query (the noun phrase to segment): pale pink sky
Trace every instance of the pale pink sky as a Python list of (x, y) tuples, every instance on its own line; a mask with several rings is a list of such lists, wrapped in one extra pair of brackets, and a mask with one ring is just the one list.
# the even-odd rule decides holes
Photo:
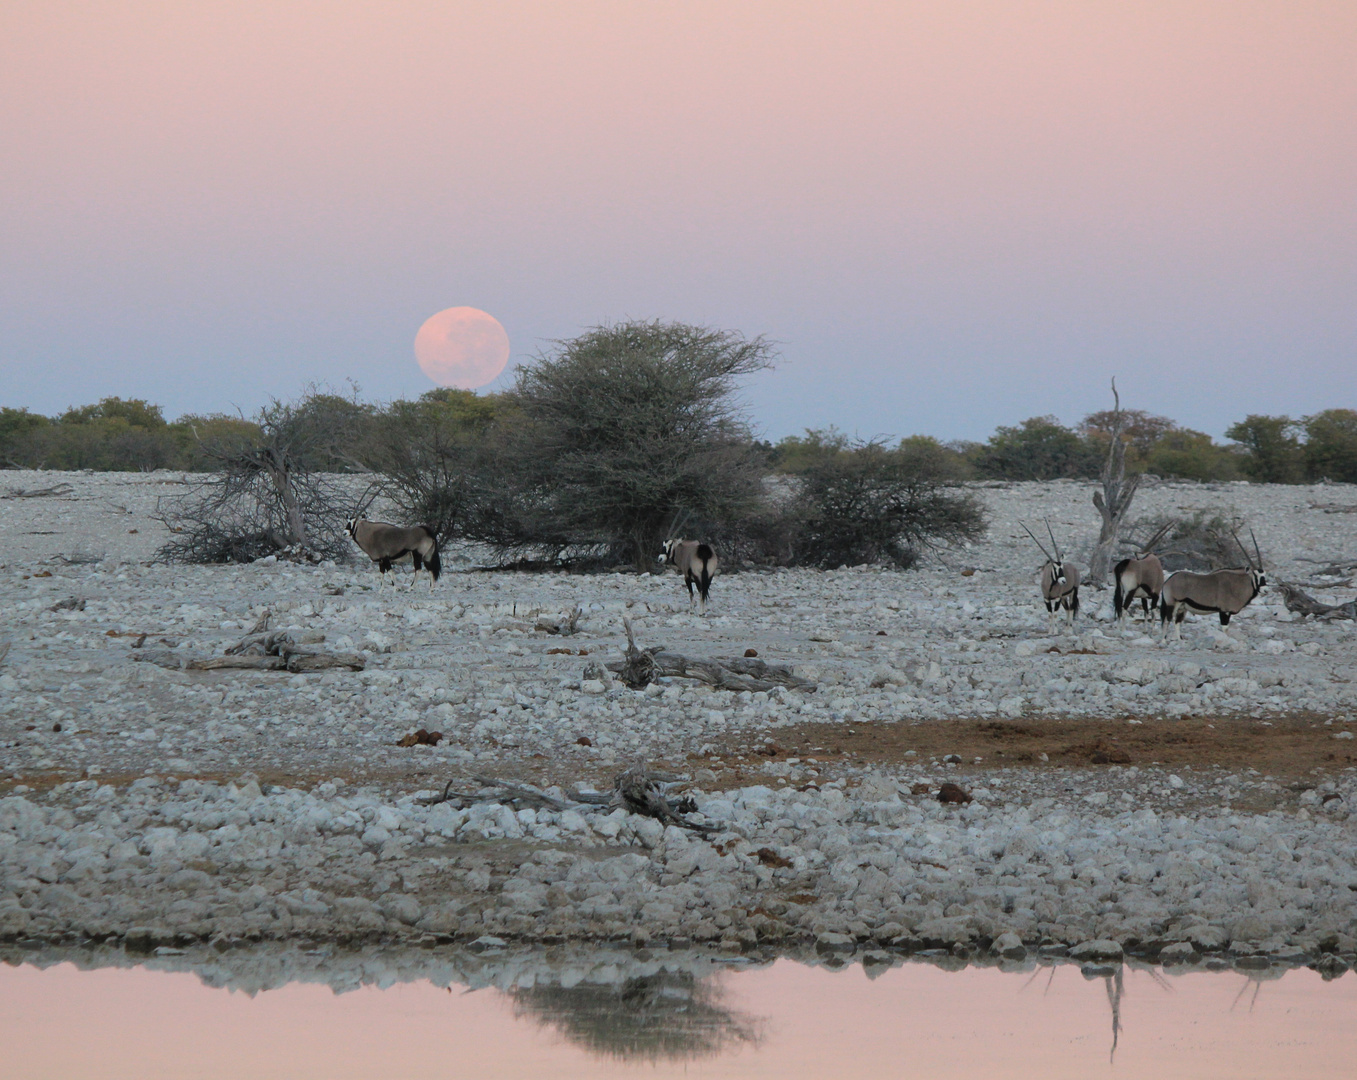
[(1108, 1064), (1112, 1023), (1103, 979), (1085, 980), (1075, 966), (1030, 977), (972, 968), (952, 974), (925, 964), (908, 964), (868, 981), (859, 965), (836, 973), (779, 961), (773, 968), (725, 976), (726, 1004), (762, 1020), (762, 1042), (719, 1057), (660, 1064), (623, 1064), (591, 1055), (529, 1019), (515, 1019), (510, 1001), (494, 990), (439, 989), (423, 982), (336, 995), (324, 986), (297, 984), (251, 996), (204, 986), (195, 976), (134, 969), (81, 972), (69, 964), (47, 969), (0, 967), (0, 1032), (7, 1080), (153, 1080), (190, 1077), (200, 1080), (349, 1080), (465, 1077), (603, 1080), (626, 1076), (790, 1080), (874, 1080), (891, 1077), (980, 1078), (984, 1080), (1087, 1080), (1152, 1076), (1158, 1080), (1348, 1080), (1357, 1048), (1357, 981), (1350, 976), (1328, 985), (1310, 970), (1294, 971), (1258, 986), (1238, 974), (1188, 974), (1158, 985), (1146, 971), (1127, 971), (1121, 1010), (1123, 1028), (1114, 1065)]
[(171, 412), (247, 406), (315, 380), (355, 379), (377, 398), (426, 390), (410, 348), (421, 322), (444, 307), (475, 305), (505, 324), (518, 363), (549, 341), (612, 318), (665, 316), (766, 334), (782, 342), (787, 365), (752, 386), (754, 413), (773, 436), (828, 422), (859, 431), (982, 437), (996, 424), (1051, 411), (1070, 421), (1105, 404), (1107, 375), (1117, 373), (1125, 400), (1216, 433), (1248, 411), (1303, 413), (1357, 399), (1357, 3), (1339, 2), (791, 3), (166, 3), (0, 2), (0, 403), (50, 411), (112, 393), (158, 399)]

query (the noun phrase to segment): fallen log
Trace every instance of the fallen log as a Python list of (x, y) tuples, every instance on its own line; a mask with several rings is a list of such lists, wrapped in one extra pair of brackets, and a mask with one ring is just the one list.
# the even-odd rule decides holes
[(663, 794), (661, 785), (676, 781), (668, 774), (649, 772), (644, 763), (639, 763), (616, 776), (611, 793), (571, 791), (566, 799), (557, 798), (529, 784), (481, 776), (473, 776), (471, 781), (482, 786), (479, 791), (453, 790), (454, 780), (449, 780), (441, 794), (419, 800), (424, 805), (456, 803), (463, 807), (481, 803), (497, 803), (521, 809), (574, 810), (583, 813), (607, 813), (620, 808), (706, 835), (723, 831), (725, 827), (687, 821), (683, 815), (697, 810), (692, 798), (674, 799)]
[(226, 655), (214, 657), (191, 659), (183, 665), (186, 670), (214, 670), (231, 669), (254, 670), (284, 670), (288, 663), (283, 657), (262, 655)]
[(676, 812), (660, 791), (658, 779), (647, 772), (645, 762), (639, 762), (615, 777), (613, 788), (614, 796), (613, 803), (631, 812), (654, 818), (668, 825), (673, 825), (705, 835), (722, 830), (713, 826), (690, 822)]
[(325, 641), (325, 634), (315, 631), (310, 631), (295, 635), (286, 631), (270, 631), (272, 632), (251, 633), (225, 650), (228, 655), (287, 655), (288, 650), (304, 645), (317, 644)]
[(1276, 587), (1282, 592), (1288, 610), (1303, 617), (1310, 616), (1323, 620), (1344, 619), (1357, 619), (1357, 600), (1335, 605), (1324, 604), (1306, 593), (1299, 587), (1291, 583), (1279, 582)]
[(738, 691), (765, 692), (780, 687), (815, 692), (818, 684), (794, 675), (790, 666), (771, 664), (754, 657), (716, 658), (696, 658), (665, 650), (663, 646), (637, 649), (630, 620), (624, 617), (623, 622), (628, 640), (625, 660), (603, 665), (631, 689), (640, 689), (661, 677), (691, 678), (719, 689)]
[[(769, 664), (754, 658), (697, 658), (666, 651), (651, 654), (654, 677), (674, 677), (694, 679), (716, 688), (737, 691), (765, 692), (780, 687), (815, 692), (818, 688), (815, 682), (795, 676), (789, 667)], [(621, 672), (626, 664), (613, 663), (606, 665), (612, 671)]]
[(67, 495), (73, 492), (73, 486), (68, 483), (62, 483), (50, 487), (37, 489), (10, 488), (4, 498), (24, 498), (59, 497)]
[(361, 654), (341, 653), (334, 654), (317, 652), (294, 651), (287, 654), (284, 666), (288, 672), (303, 674), (342, 668), (354, 671), (365, 670), (366, 660)]

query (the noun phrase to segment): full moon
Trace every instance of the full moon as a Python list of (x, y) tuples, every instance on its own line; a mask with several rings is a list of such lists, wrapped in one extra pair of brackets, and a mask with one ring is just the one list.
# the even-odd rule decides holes
[(502, 325), (492, 316), (476, 308), (461, 306), (440, 311), (425, 321), (415, 337), (414, 350), (419, 367), (438, 386), (471, 390), (484, 386), (494, 380), (503, 370), (508, 360), (510, 348), (508, 336)]

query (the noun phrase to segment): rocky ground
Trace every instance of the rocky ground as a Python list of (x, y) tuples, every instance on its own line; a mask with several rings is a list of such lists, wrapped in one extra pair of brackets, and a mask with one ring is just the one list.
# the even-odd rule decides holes
[[(1357, 765), (1353, 622), (1298, 621), (1267, 591), (1224, 632), (1198, 618), (1167, 648), (1141, 625), (1114, 626), (1108, 593), (1085, 592), (1086, 619), (1052, 636), (1033, 584), (1039, 557), (1017, 524), (1047, 518), (1076, 559), (1088, 553), (1097, 524), (1086, 483), (979, 487), (993, 524), (986, 542), (931, 558), (921, 571), (747, 572), (719, 576), (707, 616), (693, 614), (674, 576), (449, 573), (435, 591), (380, 588), (370, 565), (189, 567), (148, 564), (164, 535), (151, 515), (157, 497), (185, 490), (178, 475), (5, 473), (0, 493), (70, 484), (70, 492), (0, 501), (0, 701), (0, 936), (22, 941), (103, 940), (164, 949), (255, 940), (381, 942), (619, 941), (641, 951), (702, 945), (729, 955), (814, 948), (822, 955), (944, 949), (1016, 957), (1069, 950), (1093, 964), (1126, 952), (1179, 962), (1226, 950), (1245, 966), (1319, 959), (1332, 969), (1357, 955)], [(1357, 488), (1161, 484), (1141, 490), (1138, 513), (1231, 511), (1254, 526), (1272, 580), (1299, 581), (1329, 603), (1351, 599), (1353, 587), (1312, 579), (1326, 565), (1357, 560)], [(675, 679), (634, 693), (594, 666), (622, 658), (624, 615), (641, 642), (697, 656), (740, 656), (750, 649), (817, 682), (819, 689), (729, 693)], [(264, 616), (316, 648), (363, 655), (365, 670), (317, 673), (185, 670), (188, 660), (219, 656)], [(691, 795), (708, 837), (623, 811), (573, 804), (572, 791), (600, 790), (637, 757), (677, 778), (671, 793)], [(474, 795), (490, 777), (533, 784), (572, 805), (533, 809), (498, 801), (427, 804), (448, 782)], [(581, 606), (578, 635), (562, 638), (534, 626)], [(416, 728), (442, 733), (437, 746), (398, 746)], [(962, 786), (970, 803), (939, 803), (942, 783)], [(451, 551), (448, 566), (469, 569), (471, 553)]]

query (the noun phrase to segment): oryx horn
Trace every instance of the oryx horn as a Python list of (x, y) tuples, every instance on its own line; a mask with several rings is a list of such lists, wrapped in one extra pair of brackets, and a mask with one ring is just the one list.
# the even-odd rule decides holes
[(1055, 540), (1048, 518), (1043, 518), (1045, 523), (1054, 549), (1056, 553), (1056, 562), (1063, 562), (1063, 555), (1060, 550), (1058, 544)]
[(1050, 554), (1044, 547), (1024, 522), (1020, 522), (1020, 525), (1047, 558), (1048, 560), (1055, 561)]

